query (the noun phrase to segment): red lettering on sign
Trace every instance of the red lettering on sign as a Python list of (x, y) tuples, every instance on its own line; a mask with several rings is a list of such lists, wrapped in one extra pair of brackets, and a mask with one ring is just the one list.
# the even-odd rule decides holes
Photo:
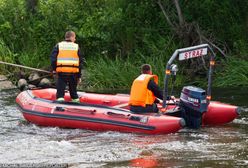
[(192, 52), (192, 57), (193, 57), (197, 56), (195, 55), (195, 51)]
[(179, 60), (183, 60), (193, 58), (202, 56), (207, 54), (207, 48), (201, 48), (203, 49), (198, 49), (190, 51), (184, 52), (179, 54)]
[(184, 56), (184, 59), (187, 59), (188, 57), (188, 52), (186, 52)]
[(200, 55), (200, 51), (198, 49), (196, 52), (196, 56), (199, 56)]

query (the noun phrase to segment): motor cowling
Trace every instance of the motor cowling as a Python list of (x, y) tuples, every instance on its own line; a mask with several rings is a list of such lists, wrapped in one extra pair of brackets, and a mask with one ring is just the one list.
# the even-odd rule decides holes
[(186, 126), (190, 128), (198, 128), (201, 126), (202, 118), (202, 114), (207, 111), (208, 103), (207, 105), (206, 95), (206, 91), (201, 88), (192, 86), (186, 86), (184, 87), (183, 88), (180, 97), (180, 106), (182, 110), (182, 118), (184, 118), (186, 122)]

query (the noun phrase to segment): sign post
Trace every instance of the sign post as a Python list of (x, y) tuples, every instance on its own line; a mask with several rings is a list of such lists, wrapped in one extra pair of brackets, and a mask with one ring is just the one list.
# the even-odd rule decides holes
[(167, 63), (165, 73), (164, 83), (163, 102), (163, 106), (162, 111), (165, 111), (166, 109), (166, 99), (168, 96), (168, 84), (169, 78), (171, 74), (171, 66), (173, 61), (178, 57), (179, 57), (179, 61), (190, 59), (198, 57), (201, 57), (206, 55), (210, 52), (211, 53), (210, 58), (210, 66), (208, 74), (208, 81), (207, 96), (208, 104), (211, 98), (211, 91), (212, 79), (213, 67), (215, 63), (214, 61), (215, 55), (215, 54), (212, 49), (208, 44), (202, 44), (196, 46), (179, 49), (176, 50), (171, 57)]

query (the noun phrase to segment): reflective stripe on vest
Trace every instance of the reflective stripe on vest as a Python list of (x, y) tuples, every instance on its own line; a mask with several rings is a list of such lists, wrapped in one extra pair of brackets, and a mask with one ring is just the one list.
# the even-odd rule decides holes
[(158, 84), (158, 76), (156, 75), (143, 74), (141, 75), (135, 79), (132, 85), (131, 90), (130, 96), (129, 105), (137, 106), (141, 106), (145, 107), (147, 105), (152, 105), (154, 102), (156, 98), (152, 92), (147, 88), (148, 84), (149, 81), (153, 78), (155, 83)]
[(79, 71), (79, 64), (78, 47), (79, 49), (78, 44), (72, 42), (68, 42), (64, 41), (58, 44), (58, 48), (59, 50), (57, 58), (57, 66), (56, 70), (57, 72), (74, 73), (78, 73)]

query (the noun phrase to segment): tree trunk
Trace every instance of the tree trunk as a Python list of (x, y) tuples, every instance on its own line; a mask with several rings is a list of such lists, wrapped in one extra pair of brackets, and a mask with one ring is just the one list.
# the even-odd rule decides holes
[(28, 13), (35, 14), (37, 12), (37, 8), (39, 1), (40, 0), (26, 0), (26, 8)]
[(174, 0), (174, 3), (177, 11), (179, 22), (180, 27), (182, 27), (184, 24), (184, 19), (182, 13), (181, 8), (179, 4), (178, 0)]

